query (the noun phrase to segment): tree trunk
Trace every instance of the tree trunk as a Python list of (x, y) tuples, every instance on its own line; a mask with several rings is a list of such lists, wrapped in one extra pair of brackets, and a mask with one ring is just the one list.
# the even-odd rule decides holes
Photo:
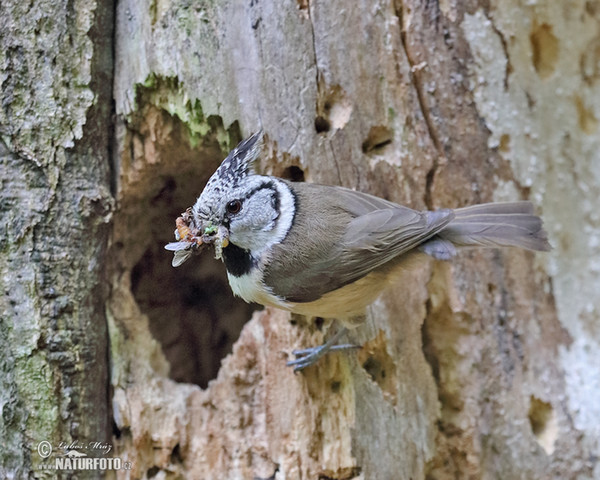
[[(41, 464), (51, 463), (63, 445), (110, 444), (108, 350), (105, 304), (108, 292), (106, 277), (106, 255), (112, 199), (109, 183), (111, 123), (111, 105), (113, 8), (109, 3), (83, 2), (25, 3), (18, 1), (3, 1), (0, 16), (0, 55), (2, 108), (0, 112), (0, 167), (2, 182), (0, 193), (1, 216), (0, 237), (2, 253), (0, 265), (2, 291), (0, 327), (0, 412), (0, 478), (56, 478), (56, 472), (41, 470)], [(89, 477), (102, 477), (101, 472), (89, 472)], [(45, 445), (55, 449), (49, 458)]]
[[(600, 4), (593, 2), (508, 2), (311, 1), (144, 2), (123, 0), (116, 6), (114, 98), (116, 124), (111, 131), (109, 109), (111, 17), (104, 6), (76, 4), (67, 16), (63, 4), (39, 16), (19, 13), (17, 3), (2, 10), (2, 151), (3, 187), (2, 328), (2, 473), (8, 476), (40, 475), (38, 442), (106, 440), (108, 407), (113, 419), (112, 453), (132, 468), (113, 473), (119, 478), (290, 479), (600, 478), (600, 330), (600, 219), (596, 206), (600, 191), (600, 82)], [(192, 203), (224, 156), (244, 136), (263, 127), (266, 147), (258, 170), (298, 181), (343, 185), (419, 209), (462, 206), (489, 201), (530, 199), (543, 217), (555, 250), (540, 254), (514, 250), (463, 251), (451, 264), (432, 260), (421, 269), (407, 271), (370, 307), (367, 324), (350, 333), (348, 341), (364, 345), (359, 351), (332, 354), (298, 375), (285, 366), (293, 349), (321, 343), (330, 325), (243, 303), (231, 296), (222, 265), (205, 254), (174, 270), (163, 246), (173, 238), (174, 219)], [(109, 143), (112, 148), (114, 215), (108, 188)], [(111, 376), (106, 379), (107, 342)]]

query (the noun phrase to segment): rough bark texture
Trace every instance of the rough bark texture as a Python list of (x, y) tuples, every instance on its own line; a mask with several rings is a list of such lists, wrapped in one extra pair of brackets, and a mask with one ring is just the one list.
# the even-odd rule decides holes
[[(39, 4), (40, 15), (18, 11), (19, 5), (2, 3), (2, 112), (2, 243), (1, 408), (2, 474), (17, 476), (32, 470), (34, 444), (46, 438), (56, 441), (106, 433), (105, 321), (110, 345), (110, 389), (116, 454), (134, 468), (116, 473), (117, 478), (312, 479), (600, 478), (600, 262), (600, 130), (600, 2), (441, 1), (311, 0), (119, 1), (116, 8), (114, 97), (117, 122), (113, 145), (115, 207), (108, 246), (104, 234), (110, 206), (107, 183), (109, 81), (104, 66), (110, 19), (90, 2), (74, 2), (64, 20), (58, 21), (66, 6)], [(209, 258), (196, 258), (175, 270), (162, 246), (171, 240), (175, 217), (193, 202), (225, 154), (244, 136), (263, 127), (267, 142), (259, 170), (297, 180), (344, 185), (417, 208), (455, 207), (487, 201), (531, 199), (544, 217), (554, 251), (539, 255), (515, 250), (464, 252), (452, 263), (431, 261), (419, 270), (407, 271), (370, 309), (367, 324), (351, 333), (349, 341), (365, 345), (359, 352), (331, 355), (299, 375), (284, 366), (292, 349), (320, 343), (328, 327), (272, 309), (257, 311), (230, 296), (222, 265)], [(88, 413), (93, 398), (97, 414)]]
[[(109, 187), (109, 152), (111, 100), (113, 11), (109, 1), (99, 5), (93, 1), (23, 3), (19, 1), (3, 1), (0, 16), (0, 75), (2, 106), (0, 110), (0, 213), (0, 283), (3, 289), (0, 304), (0, 478), (55, 478), (57, 473), (39, 471), (39, 464), (44, 461), (37, 452), (38, 442), (47, 441), (55, 448), (62, 442), (84, 444), (110, 441), (107, 330), (104, 309), (108, 291), (105, 279), (105, 256), (112, 199)], [(90, 477), (100, 477), (100, 472), (89, 472)]]

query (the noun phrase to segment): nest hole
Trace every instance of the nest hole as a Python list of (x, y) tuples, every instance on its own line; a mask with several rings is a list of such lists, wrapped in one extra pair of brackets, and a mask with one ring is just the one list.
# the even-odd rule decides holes
[(230, 352), (244, 325), (256, 308), (233, 296), (229, 287), (224, 266), (207, 252), (202, 255), (194, 256), (178, 268), (171, 267), (171, 255), (159, 245), (148, 248), (132, 272), (132, 291), (141, 310), (148, 316), (151, 334), (160, 342), (164, 354), (170, 364), (170, 378), (178, 382), (193, 383), (205, 388), (210, 380), (216, 377), (222, 360)]
[[(173, 254), (163, 248), (166, 243), (174, 241), (175, 220), (200, 194), (206, 182), (226, 155), (218, 142), (216, 133), (209, 134), (193, 147), (187, 139), (185, 126), (176, 118), (161, 113), (160, 121), (170, 133), (164, 143), (156, 143), (153, 150), (158, 158), (148, 163), (133, 185), (124, 189), (120, 212), (115, 220), (115, 238), (122, 246), (122, 255), (126, 263), (138, 258), (131, 267), (131, 291), (142, 313), (147, 316), (151, 333), (161, 345), (164, 354), (170, 365), (169, 375), (174, 381), (196, 384), (203, 388), (217, 375), (223, 358), (230, 352), (244, 325), (258, 307), (233, 296), (228, 283), (224, 265), (213, 258), (212, 251), (204, 251), (175, 269), (171, 264)], [(232, 146), (236, 144), (240, 136), (236, 123), (228, 132)], [(213, 130), (223, 129), (219, 118)]]

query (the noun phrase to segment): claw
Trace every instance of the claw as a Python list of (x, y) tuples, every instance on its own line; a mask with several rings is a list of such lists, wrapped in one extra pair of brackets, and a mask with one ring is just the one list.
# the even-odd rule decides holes
[(359, 345), (347, 344), (335, 345), (339, 338), (347, 332), (347, 328), (342, 328), (330, 339), (320, 346), (297, 350), (292, 352), (296, 359), (288, 361), (286, 365), (294, 368), (294, 372), (297, 372), (316, 363), (321, 357), (332, 351), (345, 350), (357, 348), (361, 348)]
[(294, 367), (294, 373), (314, 364), (325, 354), (323, 346), (320, 346), (292, 352), (297, 358), (286, 363), (287, 366)]

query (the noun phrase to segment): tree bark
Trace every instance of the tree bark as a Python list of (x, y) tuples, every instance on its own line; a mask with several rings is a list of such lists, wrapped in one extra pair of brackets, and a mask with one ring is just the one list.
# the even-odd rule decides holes
[[(600, 219), (596, 207), (600, 189), (600, 104), (600, 7), (594, 2), (517, 2), (309, 1), (143, 2), (123, 0), (116, 5), (114, 56), (114, 132), (109, 122), (111, 13), (92, 3), (78, 4), (64, 22), (56, 20), (66, 7), (58, 4), (43, 15), (24, 15), (11, 3), (2, 14), (2, 141), (3, 197), (2, 318), (2, 475), (38, 475), (36, 445), (42, 440), (107, 438), (107, 396), (112, 413), (114, 454), (132, 467), (114, 473), (117, 478), (292, 479), (600, 478), (600, 344), (600, 265)], [(405, 272), (369, 309), (367, 324), (349, 334), (349, 341), (364, 346), (359, 351), (333, 354), (298, 375), (285, 366), (293, 349), (321, 343), (330, 326), (268, 308), (260, 311), (231, 297), (222, 265), (205, 255), (173, 270), (163, 245), (172, 240), (173, 220), (192, 203), (224, 156), (244, 136), (263, 127), (266, 147), (258, 170), (300, 181), (344, 185), (419, 209), (463, 206), (480, 202), (530, 199), (543, 217), (555, 250), (540, 255), (517, 250), (465, 251), (451, 263), (431, 261), (422, 268)], [(109, 145), (112, 149), (114, 213), (109, 192)], [(60, 65), (60, 76), (48, 73), (53, 63)], [(109, 346), (110, 374), (107, 380), (106, 342)]]
[[(108, 291), (105, 279), (106, 251), (112, 200), (109, 183), (111, 123), (113, 9), (109, 2), (39, 2), (30, 5), (19, 1), (5, 1), (0, 16), (0, 74), (2, 105), (0, 112), (1, 225), (0, 230), (1, 249), (0, 266), (2, 291), (0, 327), (0, 412), (0, 478), (56, 478), (56, 472), (40, 470), (40, 463), (51, 463), (61, 443), (87, 445), (89, 441), (107, 444), (110, 440), (107, 326), (104, 309)], [(53, 457), (43, 458), (36, 449), (40, 442), (48, 442), (54, 450)], [(81, 478), (103, 476), (100, 472), (82, 472)]]

